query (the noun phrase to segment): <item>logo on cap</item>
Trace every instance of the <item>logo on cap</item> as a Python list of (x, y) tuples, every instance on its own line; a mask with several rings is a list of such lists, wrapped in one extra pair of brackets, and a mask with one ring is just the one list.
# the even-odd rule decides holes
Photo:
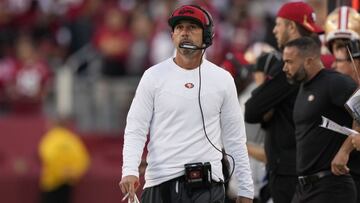
[(184, 8), (180, 10), (179, 13), (181, 15), (183, 15), (187, 13), (192, 14), (190, 15), (194, 14), (194, 11), (192, 9), (188, 8)]
[(302, 24), (309, 29), (309, 30), (314, 31), (314, 29), (308, 21), (307, 19), (307, 15), (304, 15), (303, 23)]
[(310, 102), (314, 101), (315, 97), (312, 93), (311, 95), (308, 96), (308, 101)]

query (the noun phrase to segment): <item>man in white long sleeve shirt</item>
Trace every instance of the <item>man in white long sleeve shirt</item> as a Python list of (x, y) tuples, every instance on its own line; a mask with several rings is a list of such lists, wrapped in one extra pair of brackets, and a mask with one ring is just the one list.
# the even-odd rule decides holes
[[(203, 58), (203, 53), (206, 48), (211, 45), (213, 36), (213, 22), (209, 13), (202, 8), (194, 5), (185, 5), (175, 10), (168, 21), (172, 29), (172, 39), (177, 51), (175, 57), (166, 60), (148, 69), (144, 74), (139, 84), (128, 114), (124, 140), (122, 180), (119, 184), (123, 193), (129, 193), (129, 198), (133, 201), (135, 191), (139, 183), (139, 175), (138, 168), (148, 132), (150, 136), (148, 145), (147, 166), (145, 174), (145, 183), (141, 202), (152, 203), (185, 202), (224, 202), (225, 192), (222, 184), (224, 180), (221, 161), (222, 157), (221, 149), (223, 148), (235, 159), (235, 174), (239, 184), (237, 202), (245, 203), (253, 201), (253, 185), (246, 146), (246, 140), (244, 123), (237, 98), (236, 89), (231, 75), (224, 70)], [(211, 164), (211, 170), (205, 170), (209, 168), (207, 163)], [(206, 179), (207, 172), (211, 178)]]

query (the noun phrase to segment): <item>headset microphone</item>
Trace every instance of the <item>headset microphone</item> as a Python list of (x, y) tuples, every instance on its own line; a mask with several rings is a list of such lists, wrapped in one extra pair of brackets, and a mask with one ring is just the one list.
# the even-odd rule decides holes
[(186, 43), (180, 43), (179, 46), (181, 48), (195, 50), (199, 50), (208, 48), (206, 46), (202, 47), (198, 47), (198, 46)]

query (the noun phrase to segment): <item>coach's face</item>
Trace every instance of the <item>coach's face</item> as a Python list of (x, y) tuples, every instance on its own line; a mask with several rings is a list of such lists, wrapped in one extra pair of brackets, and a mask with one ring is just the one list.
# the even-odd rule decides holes
[(289, 83), (293, 84), (294, 83), (300, 83), (306, 79), (307, 78), (307, 74), (305, 70), (304, 61), (303, 57), (300, 56), (299, 51), (296, 47), (285, 47), (284, 51), (283, 52), (283, 59), (284, 63), (283, 70), (285, 73)]
[(191, 21), (186, 20), (182, 20), (175, 26), (172, 34), (172, 38), (175, 46), (178, 50), (180, 53), (185, 54), (185, 52), (192, 52), (195, 50), (185, 49), (179, 48), (179, 44), (184, 43), (188, 44), (195, 45), (198, 47), (202, 47), (203, 38), (202, 40), (203, 35), (203, 31), (202, 27)]

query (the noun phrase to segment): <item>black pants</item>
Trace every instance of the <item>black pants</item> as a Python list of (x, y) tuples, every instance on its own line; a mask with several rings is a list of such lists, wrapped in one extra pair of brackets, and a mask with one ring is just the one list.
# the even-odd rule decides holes
[(281, 175), (273, 173), (270, 173), (269, 180), (269, 184), (270, 194), (272, 198), (274, 203), (290, 203), (293, 198), (298, 180), (297, 176), (285, 175)]
[(41, 197), (41, 203), (70, 203), (71, 200), (71, 196), (72, 186), (71, 186), (67, 184), (64, 184), (52, 191), (42, 192)]
[(351, 174), (353, 178), (356, 188), (357, 194), (357, 201), (355, 202), (360, 203), (360, 177), (359, 175)]
[(350, 175), (337, 176), (333, 175), (330, 175), (323, 178), (312, 184), (309, 184), (302, 186), (299, 184), (296, 189), (295, 196), (292, 203), (356, 203), (356, 191), (354, 181)]
[(181, 179), (177, 178), (153, 187), (145, 188), (142, 194), (141, 199), (141, 203), (206, 203), (224, 203), (225, 193), (223, 184), (213, 184), (208, 188), (191, 189), (191, 190), (187, 187), (185, 182)]

